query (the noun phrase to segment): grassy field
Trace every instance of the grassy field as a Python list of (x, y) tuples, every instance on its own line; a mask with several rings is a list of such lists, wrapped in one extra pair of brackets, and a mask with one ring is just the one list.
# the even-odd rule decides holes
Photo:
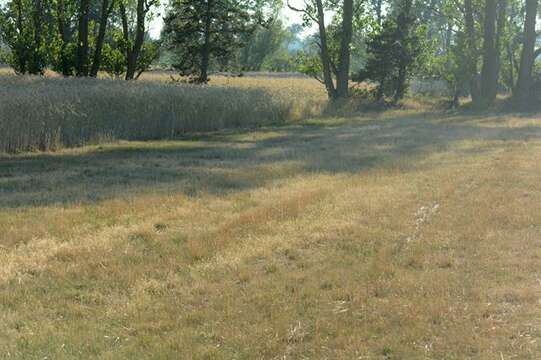
[(541, 355), (541, 117), (530, 115), (450, 115), (412, 111), (311, 118), (291, 125), (250, 130), (233, 130), (163, 141), (133, 142), (124, 141), (47, 153), (0, 156), (0, 359), (539, 359)]

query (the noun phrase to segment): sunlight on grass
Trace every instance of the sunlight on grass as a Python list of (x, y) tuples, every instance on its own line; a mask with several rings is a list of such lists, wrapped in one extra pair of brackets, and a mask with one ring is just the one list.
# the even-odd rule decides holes
[(369, 116), (331, 119), (257, 131), (232, 131), (174, 141), (122, 142), (47, 153), (4, 156), (0, 159), (0, 352), (7, 359), (134, 358), (282, 359), (287, 358), (402, 358), (506, 358), (536, 359), (540, 353), (539, 286), (541, 202), (540, 118), (444, 116), (397, 112), (375, 120)]

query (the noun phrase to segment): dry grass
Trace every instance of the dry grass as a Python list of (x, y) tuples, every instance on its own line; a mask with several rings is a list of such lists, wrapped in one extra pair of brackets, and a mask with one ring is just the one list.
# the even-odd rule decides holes
[(125, 142), (38, 154), (0, 157), (0, 357), (8, 359), (174, 359), (538, 359), (541, 355), (541, 327), (539, 301), (541, 294), (541, 207), (541, 119), (537, 117), (490, 116), (478, 117), (422, 116), (411, 111), (388, 113), (380, 117), (319, 118), (291, 126), (252, 131), (233, 131), (179, 141)]
[(63, 79), (51, 74), (43, 78), (7, 75), (5, 70), (0, 76), (0, 152), (12, 153), (39, 150), (57, 150), (63, 148), (120, 140), (167, 139), (176, 137), (180, 134), (217, 130), (227, 128), (243, 128), (293, 122), (311, 115), (319, 114), (326, 103), (325, 94), (315, 81), (308, 79), (236, 79), (219, 77), (208, 87), (172, 84), (166, 75), (148, 75), (146, 80), (128, 83), (122, 81), (83, 79)]

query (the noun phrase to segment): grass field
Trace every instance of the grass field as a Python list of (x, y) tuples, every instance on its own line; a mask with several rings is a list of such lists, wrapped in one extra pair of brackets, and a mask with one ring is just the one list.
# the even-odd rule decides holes
[(414, 110), (338, 117), (314, 117), (291, 125), (250, 130), (232, 130), (165, 141), (132, 142), (122, 141), (49, 153), (2, 155), (0, 163), (0, 358), (11, 359), (537, 359), (541, 358), (541, 118), (533, 115), (467, 115), (425, 114)]

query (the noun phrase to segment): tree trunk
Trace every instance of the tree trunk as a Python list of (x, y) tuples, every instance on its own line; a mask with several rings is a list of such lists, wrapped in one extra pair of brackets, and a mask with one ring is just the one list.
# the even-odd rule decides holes
[(328, 95), (329, 99), (336, 99), (336, 91), (333, 80), (331, 70), (331, 62), (327, 42), (327, 36), (326, 32), (325, 23), (324, 10), (322, 0), (316, 0), (317, 13), (318, 25), (320, 41), (320, 54), (322, 65), (324, 82)]
[(451, 19), (449, 19), (447, 23), (447, 25), (445, 35), (445, 54), (449, 54), (450, 50), (451, 52), (451, 48), (453, 33), (453, 24), (451, 23)]
[(120, 7), (119, 7), (122, 26), (122, 31), (125, 44), (126, 48), (125, 50), (126, 52), (126, 59), (129, 59), (131, 56), (132, 49), (129, 31), (129, 27), (127, 13), (124, 2), (120, 0)]
[(466, 52), (468, 67), (467, 72), (468, 72), (470, 87), (470, 93), (474, 106), (478, 105), (480, 98), (480, 91), (478, 78), (477, 61), (478, 58), (476, 41), (474, 17), (473, 16), (473, 11), (472, 0), (464, 0), (464, 19), (467, 42), (467, 47)]
[(61, 43), (60, 54), (61, 68), (61, 72), (64, 77), (67, 77), (71, 75), (70, 63), (66, 53), (67, 41), (68, 43), (67, 34), (65, 20), (65, 5), (63, 0), (57, 0), (57, 30), (60, 37)]
[(406, 91), (406, 79), (407, 71), (406, 67), (402, 65), (399, 69), (398, 74), (398, 76), (396, 86), (396, 90), (394, 96), (393, 101), (395, 104), (399, 102), (404, 96)]
[(353, 22), (353, 0), (344, 0), (343, 7), (342, 34), (338, 70), (336, 84), (336, 89), (335, 98), (342, 98), (347, 97), (348, 93), (349, 85), (350, 54), (350, 48), (352, 39), (353, 27), (352, 20)]
[(460, 103), (460, 90), (458, 86), (455, 82), (454, 91), (453, 99), (450, 107), (454, 109), (459, 107)]
[(496, 29), (497, 7), (497, 0), (486, 0), (485, 5), (483, 50), (483, 62), (481, 74), (481, 100), (480, 105), (486, 107), (492, 104), (495, 99), (497, 91), (498, 70), (497, 65), (497, 58), (499, 55), (496, 49)]
[(136, 19), (136, 31), (134, 43), (131, 45), (127, 15), (126, 9), (123, 3), (121, 1), (120, 9), (124, 38), (127, 44), (126, 49), (127, 66), (125, 80), (133, 80), (135, 76), (137, 68), (137, 62), (144, 41), (145, 29), (145, 19), (147, 11), (145, 4), (145, 0), (137, 0)]
[[(21, 50), (21, 45), (19, 40), (17, 46), (15, 53), (19, 67), (18, 71), (22, 74), (25, 74), (27, 71), (27, 66), (28, 60)], [(16, 19), (17, 29), (20, 34), (24, 32), (22, 21), (23, 17), (22, 6), (22, 0), (15, 0), (15, 4), (17, 9), (17, 17)]]
[(376, 14), (376, 18), (378, 25), (380, 25), (381, 26), (383, 21), (382, 12), (383, 4), (383, 0), (376, 0), (376, 10), (375, 8)]
[(536, 19), (538, 3), (538, 0), (526, 0), (526, 13), (524, 25), (524, 38), (517, 83), (515, 94), (515, 98), (518, 103), (523, 106), (526, 106), (531, 98), (531, 89), (533, 84), (532, 73), (535, 58), (534, 57), (534, 50), (536, 39)]
[(507, 48), (507, 53), (509, 64), (509, 80), (508, 86), (510, 90), (514, 93), (515, 79), (514, 73), (515, 63), (512, 48), (511, 43), (508, 43)]
[(44, 70), (41, 65), (41, 58), (40, 51), (42, 40), (41, 38), (43, 9), (43, 5), (41, 0), (35, 0), (34, 20), (34, 46), (32, 66), (29, 71), (34, 74), (42, 74)]
[(109, 0), (102, 0), (101, 12), (99, 26), (98, 35), (96, 41), (95, 49), (90, 74), (91, 77), (96, 77), (98, 73), (100, 67), (101, 59), (101, 53), (103, 48), (105, 37), (108, 18), (112, 10), (114, 1), (109, 2)]
[(77, 76), (88, 76), (88, 38), (89, 18), (90, 0), (80, 0), (78, 32), (77, 57)]
[(199, 78), (197, 80), (198, 83), (204, 84), (208, 82), (208, 71), (210, 60), (210, 38), (212, 13), (212, 8), (213, 4), (212, 0), (207, 1), (206, 15), (204, 29), (204, 42), (203, 46), (201, 50), (201, 65)]
[[(403, 0), (401, 8), (398, 16), (397, 23), (398, 29), (400, 29), (399, 38), (399, 43), (404, 44), (405, 38), (409, 35), (411, 23), (411, 14), (412, 0)], [(396, 80), (396, 89), (393, 100), (395, 104), (402, 99), (405, 94), (406, 90), (407, 70), (407, 60), (403, 58), (407, 55), (405, 55), (405, 51), (402, 47), (402, 55), (400, 61), (399, 67), (398, 76)]]
[(496, 58), (496, 69), (495, 73), (496, 81), (496, 95), (498, 90), (499, 84), (499, 77), (501, 69), (502, 57), (503, 52), (502, 39), (503, 38), (507, 21), (507, 0), (499, 0), (498, 3), (497, 26), (496, 33), (495, 46), (497, 55)]

